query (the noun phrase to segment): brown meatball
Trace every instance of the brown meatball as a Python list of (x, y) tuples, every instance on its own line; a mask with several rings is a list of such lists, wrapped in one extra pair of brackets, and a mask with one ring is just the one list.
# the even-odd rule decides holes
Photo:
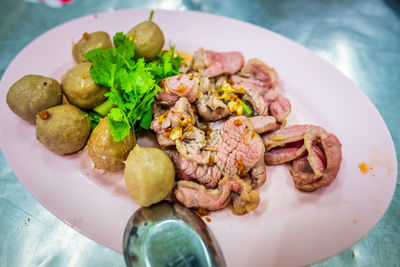
[(54, 152), (61, 155), (73, 153), (78, 151), (85, 146), (91, 130), (89, 118), (83, 111), (72, 105), (59, 105), (40, 112), (39, 113), (36, 118), (36, 137), (45, 147)]
[(92, 78), (90, 71), (90, 67), (93, 65), (89, 62), (82, 62), (73, 67), (66, 73), (62, 83), (63, 90), (69, 102), (74, 105), (82, 109), (91, 109), (103, 103), (107, 99), (104, 95), (108, 90), (108, 88), (104, 86), (96, 84)]
[(73, 47), (72, 53), (73, 57), (77, 63), (82, 62), (87, 60), (80, 56), (84, 53), (94, 49), (97, 48), (105, 49), (114, 47), (113, 46), (110, 37), (106, 32), (98, 31), (100, 32), (95, 32), (89, 34), (85, 32), (80, 40)]
[(124, 167), (124, 162), (135, 145), (136, 144), (136, 140), (135, 136), (132, 132), (121, 141), (119, 142), (114, 141), (109, 127), (108, 118), (104, 117), (93, 131), (89, 139), (88, 143), (89, 153), (91, 157), (94, 164), (95, 168), (106, 170), (112, 172), (122, 170)]
[(36, 119), (36, 114), (40, 111), (60, 104), (62, 100), (62, 92), (61, 85), (54, 79), (38, 75), (26, 75), (12, 85), (7, 94), (6, 101), (11, 110), (23, 119), (32, 123), (35, 123)]
[(164, 44), (164, 37), (163, 33), (157, 24), (151, 21), (144, 21), (131, 29), (127, 34), (132, 40), (135, 45), (135, 59), (144, 57), (147, 60), (153, 60), (156, 56), (161, 50)]

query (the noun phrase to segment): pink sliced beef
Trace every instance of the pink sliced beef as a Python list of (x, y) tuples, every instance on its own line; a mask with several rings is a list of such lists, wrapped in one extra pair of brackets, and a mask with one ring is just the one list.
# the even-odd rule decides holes
[(223, 74), (233, 74), (239, 71), (242, 67), (244, 63), (244, 58), (242, 53), (234, 51), (232, 52), (216, 52), (200, 48), (199, 50), (194, 53), (193, 58), (193, 63), (192, 63), (194, 71), (200, 71), (208, 77), (214, 77)]
[(340, 167), (342, 155), (341, 150), (341, 144), (335, 135), (326, 132), (322, 127), (310, 125), (297, 125), (287, 127), (263, 136), (263, 140), (266, 147), (266, 151), (264, 158), (267, 165), (273, 165), (288, 162), (292, 162), (290, 169), (290, 173), (297, 188), (307, 191), (315, 190), (323, 186), (328, 186), (336, 177)]
[(185, 206), (191, 208), (201, 208), (209, 210), (217, 210), (225, 207), (231, 200), (231, 193), (235, 193), (234, 201), (233, 212), (237, 214), (243, 214), (251, 211), (257, 208), (259, 203), (259, 196), (258, 191), (252, 189), (251, 186), (238, 177), (233, 177), (225, 176), (219, 183), (217, 189), (209, 189), (197, 183), (189, 181), (178, 181), (176, 186), (175, 193), (176, 198)]

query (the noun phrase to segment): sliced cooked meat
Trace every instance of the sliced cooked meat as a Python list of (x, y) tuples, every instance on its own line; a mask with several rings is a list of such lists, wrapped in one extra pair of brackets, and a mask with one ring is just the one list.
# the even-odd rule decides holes
[(204, 146), (204, 137), (201, 133), (200, 137), (193, 137), (186, 142), (185, 135), (182, 141), (175, 140), (177, 150), (169, 150), (167, 154), (171, 157), (177, 170), (177, 176), (182, 179), (187, 180), (195, 180), (209, 188), (215, 187), (222, 175), (247, 177), (249, 173), (254, 187), (259, 187), (266, 181), (266, 172), (263, 157), (265, 150), (261, 138), (256, 134), (252, 125), (246, 117), (242, 116), (233, 117), (226, 121), (222, 130), (213, 131)]
[[(324, 129), (318, 127), (307, 133), (310, 135), (305, 138), (305, 144), (312, 144), (307, 158), (308, 165), (314, 175), (314, 176), (303, 174), (308, 173), (303, 170), (309, 168), (304, 167), (305, 163), (299, 167), (300, 164), (294, 165), (294, 162), (290, 172), (297, 188), (306, 191), (312, 191), (322, 187), (330, 185), (336, 177), (339, 171), (342, 157), (341, 148), (341, 144), (335, 135), (327, 133)], [(323, 150), (324, 154), (320, 154)]]
[(238, 178), (226, 176), (219, 183), (217, 189), (207, 189), (202, 185), (189, 181), (178, 181), (175, 191), (176, 198), (185, 206), (191, 208), (201, 208), (209, 210), (217, 210), (226, 206), (230, 201), (230, 194), (232, 191), (240, 194), (239, 197), (244, 201), (240, 201), (240, 209), (236, 210), (241, 214), (251, 211), (258, 207), (259, 199), (258, 192), (251, 189), (251, 186), (247, 184), (242, 180)]
[[(230, 118), (226, 121), (223, 127), (222, 141), (217, 144), (217, 153), (216, 163), (220, 170), (226, 175), (237, 175), (242, 176), (249, 172), (263, 157), (265, 150), (261, 139), (254, 129), (250, 121), (245, 116), (238, 116)], [(257, 180), (261, 181), (265, 181), (265, 175), (263, 178), (258, 177)]]
[(275, 117), (277, 121), (281, 123), (285, 121), (288, 115), (290, 114), (291, 110), (291, 105), (289, 101), (286, 97), (280, 96), (274, 102), (273, 101), (269, 107), (269, 114)]
[(274, 148), (265, 152), (264, 157), (265, 164), (270, 165), (276, 165), (291, 161), (303, 156), (307, 153), (306, 147), (303, 145), (303, 141), (300, 141), (296, 142), (290, 143), (282, 147), (276, 148)]
[(243, 100), (250, 102), (259, 115), (268, 115), (268, 104), (264, 101), (263, 94), (269, 89), (264, 87), (263, 83), (260, 81), (242, 77), (237, 75), (233, 75), (229, 78), (233, 84), (232, 86), (236, 88), (243, 88), (247, 93), (243, 96)]
[(275, 90), (268, 90), (264, 95), (263, 97), (265, 102), (269, 105), (278, 99), (279, 95), (277, 91)]
[(269, 88), (275, 88), (278, 83), (278, 76), (275, 70), (267, 65), (263, 62), (257, 58), (253, 58), (253, 59), (248, 60), (241, 70), (239, 74), (240, 75), (246, 77), (248, 77), (252, 79), (262, 81), (265, 87)]
[(290, 143), (300, 141), (304, 139), (304, 136), (308, 129), (309, 129), (314, 126), (310, 125), (292, 125), (294, 126), (289, 126), (273, 132), (265, 135), (262, 138), (265, 145), (267, 151), (275, 147), (282, 147)]
[(232, 210), (234, 214), (238, 215), (242, 215), (246, 213), (250, 212), (254, 210), (258, 207), (259, 203), (259, 192), (255, 190), (252, 190), (252, 187), (247, 183), (242, 180), (238, 179), (238, 180), (242, 185), (244, 189), (243, 188), (239, 195), (239, 193), (232, 191), (231, 190), (230, 196), (232, 200)]
[(314, 173), (316, 178), (322, 177), (323, 172), (326, 167), (326, 158), (321, 148), (320, 147), (321, 143), (321, 139), (327, 134), (325, 130), (319, 127), (312, 127), (304, 134), (304, 144), (308, 152), (307, 159)]
[(208, 122), (215, 121), (228, 117), (230, 114), (228, 108), (225, 103), (214, 94), (210, 94), (212, 95), (204, 95), (200, 96), (196, 103), (197, 110), (199, 115), (204, 121)]
[(186, 97), (190, 103), (194, 102), (199, 96), (201, 91), (209, 91), (209, 81), (207, 77), (196, 76), (191, 74), (180, 74), (178, 75), (163, 79), (161, 83), (162, 85), (162, 91), (158, 95), (159, 99), (168, 103), (173, 103), (177, 101), (181, 97)]
[(263, 139), (266, 146), (265, 161), (269, 165), (273, 165), (293, 161), (290, 172), (296, 187), (302, 190), (311, 191), (330, 184), (336, 177), (340, 167), (341, 159), (341, 144), (335, 135), (327, 133), (322, 127), (310, 125), (296, 125), (285, 128), (264, 136)]
[(203, 48), (199, 48), (199, 50), (195, 51), (193, 55), (192, 64), (192, 66), (193, 70), (198, 71), (205, 69), (211, 64), (211, 59), (209, 59), (204, 49)]
[(176, 139), (175, 143), (177, 151), (185, 158), (199, 164), (208, 164), (210, 160), (211, 152), (209, 151), (201, 151), (201, 149), (205, 147), (207, 142), (204, 131), (201, 130), (196, 127), (191, 127), (191, 129), (183, 133), (182, 138)]
[(296, 186), (297, 187), (301, 189), (302, 184), (307, 184), (312, 182), (316, 179), (313, 170), (310, 165), (308, 161), (306, 156), (302, 157), (294, 160), (291, 167), (289, 167), (289, 171)]
[(253, 188), (258, 188), (265, 183), (267, 176), (265, 163), (263, 158), (261, 158), (251, 170), (250, 172), (252, 180), (252, 184)]
[(223, 208), (228, 204), (230, 200), (229, 195), (231, 191), (239, 192), (241, 189), (241, 185), (233, 181), (228, 177), (225, 177), (227, 178), (222, 179), (218, 185), (218, 188), (214, 189), (206, 189), (206, 187), (197, 183), (189, 181), (178, 181), (176, 186), (175, 193), (177, 199), (188, 208), (201, 208), (209, 210), (217, 210)]
[(220, 180), (222, 176), (222, 174), (218, 167), (214, 164), (207, 165), (198, 164), (185, 158), (177, 151), (173, 149), (164, 150), (174, 163), (176, 171), (176, 175), (179, 179), (184, 180), (192, 180), (197, 181), (201, 184), (208, 188), (215, 188)]
[(253, 126), (257, 134), (258, 133), (264, 133), (273, 130), (277, 129), (277, 125), (276, 120), (273, 116), (253, 116), (255, 117), (250, 117), (249, 119)]
[(265, 84), (262, 81), (250, 78), (243, 77), (239, 75), (232, 75), (229, 77), (229, 81), (233, 84), (232, 86), (236, 88), (240, 88), (241, 87), (245, 89), (252, 89), (256, 92), (262, 95), (266, 94), (267, 92), (270, 88)]
[(278, 94), (275, 89), (278, 83), (278, 76), (275, 70), (271, 68), (258, 59), (250, 59), (244, 66), (238, 75), (233, 75), (229, 78), (233, 84), (233, 87), (240, 87), (246, 90), (246, 94), (243, 99), (251, 103), (255, 110), (260, 115), (271, 115), (275, 117), (278, 123), (284, 123), (291, 110), (291, 105), (288, 99)]
[(227, 52), (221, 53), (205, 50), (201, 48), (194, 53), (192, 66), (195, 71), (199, 71), (203, 73), (209, 77), (214, 77), (223, 74), (234, 74), (240, 70), (244, 63), (244, 58), (241, 52)]
[(181, 97), (175, 104), (172, 108), (166, 111), (161, 111), (155, 114), (152, 122), (150, 128), (156, 132), (158, 141), (161, 146), (170, 146), (175, 144), (175, 140), (182, 136), (175, 136), (178, 134), (182, 135), (186, 128), (188, 129), (195, 124), (195, 115), (191, 105), (186, 97)]

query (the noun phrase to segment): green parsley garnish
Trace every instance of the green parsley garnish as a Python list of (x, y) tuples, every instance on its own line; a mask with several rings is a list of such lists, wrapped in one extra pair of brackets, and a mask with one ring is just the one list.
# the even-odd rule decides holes
[(98, 48), (85, 53), (82, 56), (93, 64), (90, 70), (93, 80), (98, 84), (110, 87), (110, 91), (104, 95), (108, 97), (108, 101), (115, 106), (108, 115), (109, 126), (114, 140), (118, 142), (122, 140), (129, 134), (132, 128), (136, 134), (143, 129), (149, 129), (152, 118), (152, 109), (155, 95), (162, 90), (157, 84), (164, 78), (179, 74), (179, 68), (184, 58), (175, 55), (174, 47), (172, 45), (169, 50), (165, 50), (160, 53), (155, 60), (149, 62), (145, 62), (144, 58), (133, 59), (135, 52), (135, 45), (130, 41), (128, 37), (121, 32), (115, 34), (113, 38), (114, 48), (106, 49), (102, 50)]
[(249, 115), (253, 114), (252, 113), (252, 111), (241, 99), (240, 101), (241, 103), (245, 112)]

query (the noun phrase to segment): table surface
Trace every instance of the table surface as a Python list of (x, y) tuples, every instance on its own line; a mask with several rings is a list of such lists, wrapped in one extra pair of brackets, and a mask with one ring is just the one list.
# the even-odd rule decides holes
[[(270, 1), (261, 0), (245, 1), (233, 0), (229, 1), (209, 0), (156, 0), (142, 1), (136, 0), (90, 1), (76, 0), (72, 3), (59, 8), (50, 7), (44, 3), (37, 4), (20, 0), (0, 0), (0, 78), (18, 52), (36, 37), (53, 27), (69, 20), (89, 14), (105, 12), (127, 8), (143, 8), (181, 10), (197, 10), (230, 17), (256, 24), (285, 36), (306, 47), (333, 65), (352, 80), (371, 100), (380, 112), (388, 127), (393, 139), (398, 156), (400, 149), (400, 121), (398, 117), (400, 106), (400, 3), (396, 0), (346, 1), (347, 0), (317, 1), (276, 0)], [(0, 150), (0, 213), (2, 217), (0, 221), (0, 266), (125, 266), (124, 260), (121, 254), (102, 246), (80, 234), (59, 220), (34, 199), (18, 180)], [(398, 182), (392, 203), (381, 221), (365, 238), (344, 252), (314, 266), (400, 266), (400, 196)], [(338, 49), (339, 42), (344, 49)]]

